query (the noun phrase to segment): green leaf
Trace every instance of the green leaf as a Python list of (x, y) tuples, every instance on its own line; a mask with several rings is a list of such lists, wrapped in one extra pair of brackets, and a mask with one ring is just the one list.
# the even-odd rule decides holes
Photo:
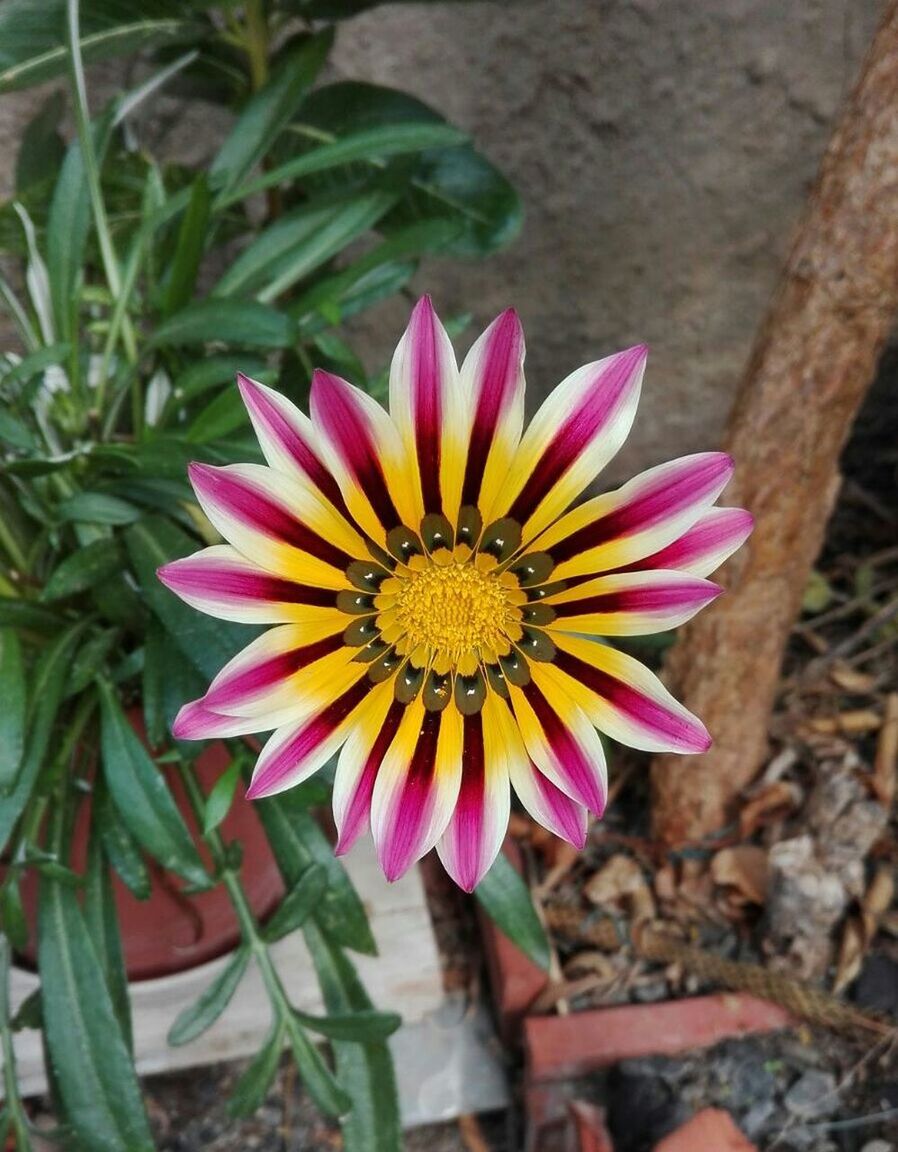
[[(401, 1152), (401, 1133), (398, 1099), (392, 1060), (386, 1043), (348, 1043), (335, 1040), (332, 1044), (339, 1081), (352, 1099), (353, 1109), (341, 1122), (346, 1152)], [(304, 933), (316, 970), (328, 1012), (334, 1015), (370, 1010), (372, 1005), (350, 961), (321, 927), (317, 918), (305, 924)]]
[(325, 868), (317, 863), (308, 867), (300, 876), (297, 882), (282, 900), (278, 908), (264, 926), (264, 938), (270, 943), (282, 938), (295, 930), (303, 924), (320, 903), (326, 889), (328, 876)]
[(26, 716), (26, 681), (20, 641), (16, 629), (4, 626), (0, 631), (0, 711), (0, 793), (5, 793), (11, 789), (18, 774), (24, 752)]
[(221, 207), (286, 182), (358, 161), (372, 161), (438, 147), (454, 147), (468, 142), (467, 135), (450, 125), (438, 123), (411, 123), (377, 126), (359, 131), (313, 149), (265, 172), (220, 199), (216, 207)]
[(322, 1017), (317, 1017), (295, 1010), (296, 1017), (305, 1027), (330, 1039), (356, 1043), (383, 1042), (401, 1026), (402, 1018), (396, 1013), (379, 1011), (372, 1009), (363, 1009), (355, 1012), (343, 1014), (332, 1014)]
[(241, 180), (264, 157), (275, 140), (296, 111), (324, 63), (333, 42), (333, 29), (328, 29), (318, 34), (302, 39), (298, 46), (286, 52), (265, 86), (250, 99), (210, 167), (210, 176), (225, 178), (226, 189)]
[(121, 820), (140, 845), (166, 868), (177, 873), (197, 887), (206, 888), (210, 882), (194, 842), (170, 792), (164, 777), (152, 760), (125, 716), (112, 686), (107, 681), (99, 681), (101, 709), (101, 753), (104, 777)]
[(132, 523), (141, 516), (140, 509), (120, 498), (109, 494), (94, 492), (79, 492), (58, 505), (57, 514), (61, 521), (117, 526)]
[(15, 949), (20, 950), (27, 946), (29, 931), (21, 896), (18, 879), (15, 875), (8, 875), (0, 889), (0, 934), (5, 935)]
[(137, 576), (149, 606), (165, 627), (171, 639), (192, 664), (210, 681), (230, 659), (258, 633), (256, 629), (212, 620), (186, 605), (160, 583), (156, 575), (159, 565), (196, 551), (195, 542), (168, 520), (161, 517), (148, 517), (126, 530), (125, 540)]
[(245, 354), (231, 356), (211, 356), (200, 359), (188, 366), (173, 382), (172, 394), (166, 405), (164, 418), (177, 409), (188, 405), (191, 401), (205, 392), (226, 384), (234, 387), (238, 371), (258, 379), (267, 372), (265, 361)]
[(133, 1043), (128, 985), (113, 887), (99, 832), (94, 823), (89, 840), (83, 912), (86, 926), (99, 957), (112, 1003), (121, 1031), (129, 1050), (133, 1050)]
[(65, 101), (62, 93), (57, 91), (51, 94), (27, 125), (22, 135), (16, 163), (15, 182), (16, 197), (19, 198), (32, 187), (47, 182), (55, 177), (63, 161), (66, 149), (58, 128), (65, 109)]
[(233, 1117), (245, 1117), (252, 1114), (263, 1103), (277, 1071), (284, 1042), (284, 1028), (282, 1022), (276, 1022), (268, 1038), (238, 1081), (229, 1102), (228, 1109)]
[(139, 848), (121, 821), (101, 776), (95, 783), (92, 817), (94, 826), (98, 829), (105, 853), (112, 867), (132, 894), (139, 900), (147, 900), (151, 892), (150, 874)]
[(315, 915), (341, 945), (373, 956), (377, 950), (363, 906), (344, 869), (316, 821), (303, 806), (302, 797), (293, 795), (300, 790), (295, 790), (256, 802), (256, 809), (261, 819), (280, 871), (288, 888), (294, 888), (305, 870), (313, 863), (321, 864), (327, 873), (328, 885)]
[(153, 617), (146, 624), (142, 687), (144, 718), (148, 741), (151, 747), (158, 748), (166, 743), (172, 723), (185, 701), (196, 698), (206, 690), (207, 682), (170, 639), (159, 620)]
[(529, 890), (521, 877), (504, 855), (500, 854), (489, 871), (473, 892), (485, 911), (501, 931), (541, 969), (548, 971), (550, 962), (550, 947), (544, 930), (535, 912)]
[(12, 1031), (19, 1031), (27, 1029), (40, 1030), (43, 1023), (42, 1002), (40, 992), (40, 988), (36, 988), (23, 1000), (11, 1022)]
[(188, 439), (192, 442), (201, 443), (221, 439), (249, 423), (247, 411), (237, 387), (223, 389), (193, 420), (187, 432)]
[(84, 624), (78, 623), (58, 633), (42, 652), (36, 663), (31, 680), (26, 747), (24, 758), (12, 791), (0, 800), (0, 852), (5, 848), (14, 827), (30, 798), (49, 747), (54, 725), (63, 695), (75, 648), (84, 629)]
[(352, 1100), (340, 1086), (325, 1062), (319, 1050), (308, 1038), (294, 1019), (288, 1026), (288, 1035), (293, 1055), (299, 1072), (305, 1086), (316, 1106), (326, 1115), (337, 1117), (347, 1114), (352, 1106)]
[(63, 622), (59, 615), (51, 610), (15, 597), (0, 597), (0, 626), (9, 626), (37, 632), (55, 634)]
[(206, 798), (204, 812), (203, 831), (206, 836), (220, 825), (229, 812), (240, 776), (241, 762), (236, 757), (218, 779)]
[(251, 953), (247, 946), (243, 946), (233, 953), (225, 966), (194, 1003), (181, 1011), (169, 1030), (168, 1042), (172, 1047), (188, 1043), (206, 1031), (220, 1016), (232, 998), (247, 968)]
[(179, 346), (210, 342), (267, 349), (290, 347), (296, 340), (295, 324), (289, 316), (256, 301), (242, 301), (213, 298), (189, 305), (162, 323), (150, 337), (149, 344), (154, 347)]
[(266, 304), (310, 272), (320, 266), (375, 224), (398, 201), (396, 192), (381, 189), (342, 198), (313, 201), (284, 216), (268, 228), (236, 258), (214, 289), (216, 296), (230, 296), (236, 294), (254, 294)]
[(121, 570), (122, 558), (117, 545), (113, 539), (103, 538), (94, 541), (66, 557), (51, 574), (41, 593), (41, 601), (50, 602), (66, 598), (96, 586)]
[[(64, 0), (16, 0), (0, 7), (0, 92), (30, 87), (60, 75), (66, 70), (67, 56), (63, 26)], [(156, 3), (142, 4), (136, 12), (133, 5), (108, 3), (84, 4), (85, 18), (80, 44), (81, 54), (86, 64), (153, 46), (175, 43), (189, 34), (191, 26), (181, 19), (150, 18), (161, 10), (178, 11), (175, 6)]]
[(34, 438), (26, 425), (6, 412), (0, 411), (0, 440), (7, 445), (15, 450), (26, 452), (34, 447)]
[(169, 317), (188, 304), (193, 293), (205, 245), (211, 205), (211, 197), (208, 180), (204, 174), (200, 174), (194, 181), (188, 206), (181, 221), (172, 262), (166, 276), (166, 284), (161, 307), (163, 317)]
[(38, 960), (42, 991), (44, 1035), (65, 1112), (79, 1143), (102, 1152), (151, 1152), (154, 1146), (127, 1045), (120, 1029), (102, 967), (73, 889), (54, 881), (43, 880), (40, 887)]
[(119, 630), (114, 628), (108, 628), (92, 636), (80, 647), (72, 665), (65, 695), (66, 700), (80, 693), (93, 681), (103, 668), (107, 658), (121, 637)]

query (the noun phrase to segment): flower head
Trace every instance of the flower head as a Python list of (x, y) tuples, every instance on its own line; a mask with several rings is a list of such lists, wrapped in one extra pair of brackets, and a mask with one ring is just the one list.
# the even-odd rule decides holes
[(733, 471), (727, 455), (705, 452), (656, 467), (610, 493), (575, 503), (625, 440), (635, 414), (647, 352), (639, 346), (582, 367), (561, 382), (524, 430), (524, 334), (513, 310), (500, 315), (476, 342), (460, 368), (428, 297), (418, 303), (391, 365), (389, 412), (352, 384), (320, 370), (312, 378), (311, 420), (279, 393), (241, 376), (239, 385), (268, 465), (191, 466), (191, 480), (204, 513), (227, 541), (160, 569), (164, 583), (196, 608), (225, 619), (274, 625), (223, 668), (202, 698), (182, 708), (173, 730), (184, 739), (274, 731), (259, 757), (247, 795), (262, 798), (300, 783), (338, 753), (333, 799), (339, 852), (347, 850), (370, 820), (381, 865), (392, 880), (435, 845), (449, 874), (466, 890), (474, 887), (492, 863), (507, 827), (511, 787), (535, 820), (579, 847), (585, 842), (588, 810), (601, 815), (607, 795), (605, 756), (597, 729), (623, 744), (654, 751), (699, 752), (710, 744), (704, 725), (673, 698), (649, 669), (602, 639), (664, 631), (684, 622), (720, 592), (705, 577), (747, 538), (752, 519), (742, 510), (712, 507)]

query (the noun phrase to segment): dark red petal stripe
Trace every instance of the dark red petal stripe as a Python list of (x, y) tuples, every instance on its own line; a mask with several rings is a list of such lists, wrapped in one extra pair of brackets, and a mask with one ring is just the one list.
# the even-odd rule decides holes
[(226, 568), (226, 561), (217, 568), (209, 567), (192, 569), (174, 564), (167, 569), (165, 580), (178, 591), (198, 595), (219, 594), (252, 601), (267, 601), (277, 603), (292, 603), (318, 607), (336, 607), (336, 591), (293, 582), (287, 579), (268, 575), (261, 571), (255, 573), (239, 567)]
[(483, 822), (483, 806), (486, 784), (484, 742), (481, 712), (464, 716), (464, 723), (461, 784), (455, 815), (457, 827), (456, 839), (471, 844), (479, 842), (479, 831)]
[(682, 474), (674, 479), (660, 478), (647, 491), (567, 536), (551, 547), (553, 559), (559, 564), (585, 551), (646, 529), (673, 515), (699, 498), (702, 490), (716, 484), (724, 472), (732, 469), (731, 457), (721, 454), (711, 454), (699, 464), (684, 468)]
[(719, 594), (719, 590), (709, 585), (698, 585), (692, 588), (684, 584), (664, 587), (658, 586), (617, 590), (552, 605), (556, 615), (561, 617), (591, 614), (658, 612), (674, 609), (682, 609), (690, 605), (706, 603)]
[(341, 830), (339, 850), (346, 850), (358, 834), (360, 824), (366, 819), (370, 809), (372, 794), (378, 771), (385, 755), (396, 733), (405, 710), (405, 706), (393, 700), (373, 745), (367, 757), (343, 821), (343, 826)]
[(556, 666), (583, 684), (612, 706), (637, 718), (640, 723), (653, 731), (661, 738), (672, 740), (677, 745), (695, 745), (695, 729), (687, 722), (633, 687), (571, 654), (558, 649), (555, 659)]
[(266, 425), (271, 435), (278, 440), (329, 501), (345, 516), (349, 516), (342, 494), (334, 477), (310, 446), (297, 432), (279, 409), (258, 391), (253, 381), (239, 373), (238, 380), (246, 402), (256, 417)]
[(412, 317), (410, 334), (412, 411), (418, 465), (421, 479), (423, 500), (426, 512), (438, 512), (442, 510), (440, 487), (440, 463), (441, 455), (440, 432), (445, 414), (442, 410), (439, 355), (436, 326), (437, 322), (430, 300), (425, 296), (416, 306)]
[(189, 466), (189, 473), (195, 485), (262, 534), (310, 554), (338, 569), (345, 569), (354, 558), (318, 535), (257, 488), (243, 478), (216, 467), (194, 463)]
[(338, 633), (313, 643), (278, 653), (253, 665), (235, 671), (233, 675), (222, 679), (219, 684), (211, 686), (204, 699), (204, 705), (214, 711), (234, 705), (238, 701), (265, 690), (271, 686), (288, 678), (314, 662), (336, 651), (343, 646), (342, 635)]
[(601, 811), (604, 805), (604, 798), (597, 793), (594, 766), (588, 760), (579, 744), (535, 682), (531, 680), (522, 690), (542, 728), (548, 744), (563, 769), (564, 774), (578, 794), (595, 811)]
[(462, 505), (476, 505), (480, 492), (484, 468), (503, 409), (510, 404), (517, 377), (517, 368), (521, 354), (522, 334), (516, 312), (509, 308), (495, 323), (487, 346), (484, 350), (481, 371), (482, 380), (473, 421), (461, 501)]
[(573, 411), (568, 415), (543, 453), (507, 514), (521, 523), (526, 522), (552, 488), (575, 462), (596, 434), (608, 421), (632, 381), (633, 371), (646, 352), (639, 346), (619, 356), (601, 373)]
[[(312, 399), (313, 413), (342, 455), (355, 481), (365, 494), (384, 528), (388, 530), (400, 524), (401, 518), (389, 492), (376, 446), (373, 441), (368, 427), (355, 404), (351, 400), (350, 384), (317, 369), (313, 376), (313, 390)], [(326, 391), (326, 400), (320, 395), (320, 390)], [(319, 389), (318, 397), (315, 393), (316, 381)]]
[(393, 879), (404, 871), (418, 847), (418, 834), (422, 824), (427, 821), (434, 801), (433, 790), (437, 748), (442, 713), (426, 711), (418, 739), (405, 778), (397, 788), (396, 810), (392, 825), (388, 853), (392, 866), (387, 872), (388, 879)]

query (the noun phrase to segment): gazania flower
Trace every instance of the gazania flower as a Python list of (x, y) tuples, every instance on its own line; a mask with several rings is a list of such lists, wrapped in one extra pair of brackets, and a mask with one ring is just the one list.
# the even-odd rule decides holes
[(605, 751), (597, 730), (637, 749), (693, 753), (709, 747), (708, 732), (643, 665), (604, 639), (647, 634), (679, 626), (719, 593), (705, 577), (746, 539), (752, 522), (742, 510), (711, 507), (731, 476), (732, 461), (721, 453), (697, 454), (651, 469), (615, 491), (574, 503), (621, 446), (634, 419), (646, 357), (641, 345), (582, 367), (562, 381), (524, 430), (524, 338), (516, 313), (507, 310), (481, 335), (458, 370), (451, 344), (427, 297), (418, 303), (391, 365), (389, 412), (352, 384), (321, 370), (313, 375), (310, 419), (275, 391), (242, 376), (238, 383), (268, 465), (191, 466), (190, 474), (199, 504), (226, 541), (161, 569), (164, 583), (194, 607), (224, 619), (274, 625), (223, 668), (203, 697), (183, 707), (173, 729), (184, 740), (272, 731), (257, 763), (247, 796), (265, 797), (302, 782), (338, 753), (333, 800), (339, 853), (346, 852), (369, 821), (385, 876), (394, 880), (434, 845), (451, 876), (467, 891), (480, 881), (499, 849), (508, 822), (511, 788), (534, 819), (578, 847), (585, 843), (588, 811), (601, 815), (607, 796)]

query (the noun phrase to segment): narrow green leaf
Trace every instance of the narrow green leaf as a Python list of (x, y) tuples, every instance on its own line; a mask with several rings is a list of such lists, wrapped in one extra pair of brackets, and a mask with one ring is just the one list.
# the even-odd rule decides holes
[(276, 1074), (284, 1042), (284, 1028), (282, 1022), (276, 1022), (268, 1038), (238, 1081), (229, 1102), (228, 1109), (233, 1117), (245, 1117), (252, 1114), (263, 1103)]
[(218, 827), (226, 817), (232, 804), (240, 774), (241, 763), (236, 757), (218, 779), (206, 798), (203, 825), (203, 834), (208, 834)]
[(72, 665), (65, 693), (65, 700), (83, 691), (97, 676), (103, 669), (107, 658), (121, 638), (121, 634), (117, 628), (108, 628), (92, 636), (79, 648)]
[(417, 152), (436, 147), (451, 147), (466, 143), (469, 136), (450, 125), (439, 123), (410, 123), (378, 126), (356, 132), (313, 149), (269, 170), (219, 199), (216, 206), (222, 207), (285, 182), (362, 160), (368, 161)]
[(187, 438), (192, 442), (203, 443), (223, 438), (250, 423), (247, 412), (237, 387), (223, 389), (194, 419), (187, 432)]
[(46, 602), (63, 599), (97, 586), (121, 570), (122, 559), (117, 545), (113, 539), (103, 538), (94, 541), (66, 557), (51, 574), (41, 593), (41, 599)]
[(89, 840), (83, 912), (86, 926), (98, 955), (117, 1020), (129, 1051), (133, 1050), (133, 1042), (128, 984), (113, 888), (99, 832), (94, 822)]
[(173, 382), (172, 394), (166, 405), (163, 420), (167, 419), (173, 411), (188, 405), (194, 399), (211, 389), (226, 385), (235, 386), (237, 373), (242, 372), (257, 379), (266, 372), (265, 360), (243, 354), (238, 355), (204, 357), (189, 365)]
[(24, 752), (27, 690), (21, 647), (17, 631), (9, 627), (1, 627), (0, 632), (0, 710), (0, 793), (10, 791), (18, 774)]
[(249, 947), (243, 946), (233, 953), (226, 965), (203, 992), (196, 1002), (181, 1011), (169, 1030), (168, 1042), (172, 1047), (188, 1043), (206, 1031), (220, 1016), (232, 998), (247, 968), (251, 953)]
[(328, 877), (325, 868), (319, 864), (311, 864), (300, 876), (298, 881), (286, 895), (274, 913), (264, 926), (264, 937), (270, 943), (282, 938), (301, 926), (320, 903), (326, 889)]
[(40, 885), (38, 958), (42, 994), (44, 1033), (56, 1081), (67, 1117), (80, 1144), (104, 1152), (151, 1152), (154, 1146), (134, 1069), (115, 1012), (102, 967), (80, 909), (75, 891), (57, 882), (44, 880)]
[(344, 1014), (332, 1014), (322, 1017), (313, 1016), (296, 1010), (295, 1014), (297, 1018), (305, 1027), (330, 1039), (356, 1043), (383, 1042), (401, 1026), (402, 1020), (398, 1014), (390, 1012), (382, 1012), (372, 1009), (361, 1010)]
[(29, 931), (23, 905), (17, 876), (8, 874), (0, 891), (0, 933), (6, 936), (15, 949), (24, 949), (28, 941)]
[(321, 864), (327, 872), (328, 884), (315, 916), (341, 945), (373, 956), (377, 951), (363, 905), (341, 863), (333, 854), (333, 850), (313, 816), (304, 808), (301, 796), (294, 798), (294, 791), (256, 802), (256, 810), (261, 818), (281, 873), (288, 888), (294, 887), (305, 870), (313, 863)]
[(45, 761), (75, 648), (85, 627), (79, 623), (59, 632), (43, 651), (37, 661), (31, 678), (25, 754), (12, 791), (0, 800), (0, 852), (5, 847), (14, 828), (31, 795)]
[[(353, 1101), (352, 1111), (341, 1120), (345, 1152), (400, 1152), (402, 1142), (398, 1099), (392, 1060), (388, 1046), (384, 1042), (361, 1044), (333, 1040), (332, 1044), (339, 1081)], [(350, 961), (320, 925), (318, 918), (306, 922), (304, 933), (316, 970), (328, 1012), (333, 1015), (370, 1010), (372, 1005)]]
[(132, 894), (139, 900), (149, 899), (151, 888), (150, 874), (139, 848), (119, 817), (104, 782), (101, 776), (96, 782), (94, 790), (92, 820), (100, 835), (105, 853), (112, 867)]
[(337, 1117), (347, 1114), (352, 1106), (352, 1101), (345, 1091), (341, 1088), (317, 1047), (310, 1041), (295, 1019), (288, 1027), (288, 1036), (296, 1065), (304, 1084), (316, 1106), (326, 1115)]
[(550, 947), (544, 930), (535, 912), (529, 890), (524, 881), (504, 855), (500, 854), (489, 871), (473, 892), (488, 915), (506, 936), (537, 965), (547, 971), (550, 963)]
[(237, 257), (215, 287), (215, 295), (223, 297), (239, 294), (255, 294), (264, 302), (269, 302), (287, 287), (323, 263), (372, 226), (396, 203), (397, 195), (393, 191), (378, 189), (341, 198), (331, 196), (308, 203), (281, 218), (264, 231)]
[(255, 301), (240, 301), (215, 298), (189, 305), (163, 322), (150, 337), (149, 344), (154, 347), (179, 346), (210, 342), (267, 349), (291, 347), (295, 340), (295, 324), (288, 315)]
[(40, 988), (36, 988), (23, 1000), (11, 1022), (11, 1026), (14, 1031), (20, 1031), (28, 1029), (35, 1030), (40, 1030), (43, 1024), (42, 1003), (40, 992)]
[(261, 160), (295, 112), (324, 63), (333, 42), (333, 29), (328, 29), (316, 35), (303, 38), (296, 48), (287, 51), (265, 86), (250, 99), (211, 165), (210, 173), (214, 177), (225, 177), (227, 187), (236, 184)]
[(43, 633), (56, 634), (64, 621), (53, 610), (42, 607), (32, 602), (13, 597), (0, 597), (0, 626), (8, 626)]
[(156, 575), (159, 565), (196, 551), (196, 542), (167, 519), (160, 516), (146, 518), (126, 530), (125, 541), (145, 597), (151, 609), (163, 624), (170, 638), (188, 660), (210, 681), (228, 661), (257, 634), (257, 629), (215, 621), (202, 615), (182, 602), (160, 583)]
[(66, 149), (58, 128), (65, 109), (65, 99), (60, 91), (51, 94), (27, 125), (22, 135), (17, 158), (15, 176), (16, 197), (21, 198), (33, 185), (40, 185), (56, 176), (63, 161)]
[(202, 172), (195, 180), (191, 188), (190, 200), (179, 227), (174, 256), (166, 275), (166, 285), (162, 301), (161, 312), (163, 317), (171, 316), (189, 302), (193, 293), (205, 245), (211, 205), (211, 195), (207, 178)]
[(26, 452), (34, 448), (34, 438), (28, 427), (21, 421), (6, 412), (0, 411), (0, 441), (15, 450)]
[(58, 505), (57, 514), (62, 522), (75, 522), (116, 526), (132, 523), (141, 516), (140, 510), (123, 499), (110, 494), (94, 492), (79, 492)]
[(112, 686), (107, 681), (99, 681), (101, 711), (101, 753), (104, 777), (122, 822), (138, 842), (166, 868), (177, 873), (198, 887), (207, 888), (210, 882), (196, 847), (162, 774), (153, 762), (125, 716)]

